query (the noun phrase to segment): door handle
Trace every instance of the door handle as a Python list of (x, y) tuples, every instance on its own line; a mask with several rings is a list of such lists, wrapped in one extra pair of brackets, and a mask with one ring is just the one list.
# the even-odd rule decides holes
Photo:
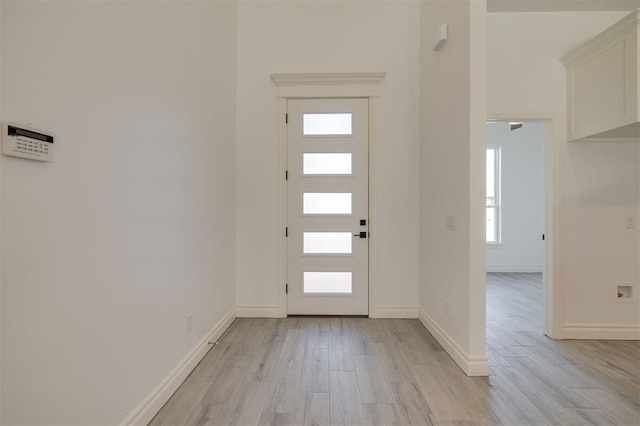
[(365, 231), (363, 231), (353, 235), (355, 236), (353, 237), (358, 237), (362, 239), (368, 238), (367, 237), (367, 232)]

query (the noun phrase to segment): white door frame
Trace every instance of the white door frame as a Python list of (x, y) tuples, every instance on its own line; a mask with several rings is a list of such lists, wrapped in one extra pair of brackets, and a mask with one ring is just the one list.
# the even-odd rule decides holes
[(278, 110), (278, 150), (279, 211), (278, 216), (279, 241), (278, 246), (278, 308), (280, 317), (287, 317), (287, 296), (285, 290), (287, 282), (287, 238), (285, 233), (287, 224), (287, 188), (285, 176), (287, 168), (287, 130), (286, 119), (288, 99), (303, 98), (313, 99), (328, 98), (367, 98), (369, 102), (368, 124), (369, 130), (369, 228), (370, 235), (369, 244), (369, 317), (373, 318), (377, 317), (377, 203), (374, 188), (376, 187), (375, 148), (376, 137), (375, 124), (379, 87), (386, 73), (325, 73), (321, 74), (272, 74), (271, 79), (277, 86)]
[(563, 319), (563, 289), (560, 271), (560, 262), (558, 261), (560, 246), (559, 232), (560, 228), (560, 207), (558, 190), (560, 178), (560, 170), (561, 148), (563, 140), (559, 129), (557, 113), (551, 112), (512, 112), (510, 113), (489, 113), (487, 117), (488, 121), (498, 121), (502, 122), (515, 121), (525, 121), (541, 122), (544, 126), (543, 159), (543, 230), (545, 237), (544, 250), (543, 315), (543, 333), (553, 339), (562, 339)]

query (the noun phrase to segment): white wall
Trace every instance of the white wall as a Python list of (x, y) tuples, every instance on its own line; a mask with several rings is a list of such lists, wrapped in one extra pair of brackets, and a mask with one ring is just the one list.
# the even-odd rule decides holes
[[(2, 310), (2, 252), (2, 229), (1, 225), (2, 221), (2, 191), (0, 190), (0, 425), (2, 422), (2, 399), (2, 371), (2, 319), (3, 315)], [(0, 120), (3, 116), (2, 111), (2, 75), (2, 27), (0, 27)], [(0, 188), (2, 184), (2, 161), (0, 161)], [(2, 21), (2, 6), (0, 3), (0, 24)]]
[(565, 72), (559, 60), (566, 52), (597, 34), (626, 15), (626, 12), (560, 12), (556, 13), (508, 13), (490, 14), (488, 18), (488, 111), (498, 113), (549, 111), (557, 114), (560, 129), (559, 152), (560, 181), (558, 188), (561, 212), (559, 237), (561, 242), (559, 254), (560, 282), (564, 295), (564, 304), (561, 309), (564, 315), (565, 336), (575, 336), (576, 327), (611, 328), (621, 325), (639, 326), (640, 322), (640, 310), (637, 304), (613, 303), (612, 281), (630, 281), (638, 285), (640, 256), (638, 248), (638, 230), (624, 230), (624, 215), (638, 214), (639, 172), (638, 157), (639, 145), (635, 143), (566, 143), (566, 95)]
[[(31, 123), (55, 133), (55, 160), (48, 164), (2, 156), (2, 368), (2, 424), (117, 424), (126, 418), (234, 305), (234, 236), (236, 4), (208, 2), (2, 2), (2, 118)], [(193, 313), (193, 332), (186, 334), (186, 314)]]
[(499, 148), (501, 153), (501, 227), (502, 233), (501, 244), (487, 244), (487, 270), (493, 272), (542, 272), (543, 262), (543, 243), (541, 237), (543, 230), (542, 181), (542, 153), (544, 133), (543, 123), (529, 122), (525, 123), (522, 128), (511, 131), (508, 122), (492, 122), (487, 125), (487, 145)]
[[(484, 167), (486, 144), (485, 41), (486, 3), (474, 1), (426, 1), (421, 4), (421, 92), (422, 96), (421, 171), (421, 270), (420, 297), (421, 319), (437, 337), (462, 368), (470, 374), (486, 374), (488, 370), (485, 352), (485, 278)], [(449, 40), (441, 51), (435, 53), (432, 49), (440, 24), (449, 24)], [(446, 229), (448, 216), (455, 218), (455, 230)]]
[[(638, 270), (640, 262), (640, 252), (638, 248), (638, 227), (634, 230), (625, 229), (624, 221), (627, 214), (638, 216), (639, 210), (638, 190), (640, 179), (637, 159), (640, 146), (636, 143), (586, 143), (582, 144), (572, 143), (567, 148), (565, 181), (564, 226), (565, 245), (563, 270), (565, 282), (565, 324), (635, 324), (640, 326), (640, 310), (637, 303), (614, 303), (614, 282), (632, 282), (638, 290)], [(573, 296), (579, 294), (578, 304)]]
[(418, 170), (419, 98), (418, 1), (370, 2), (366, 1), (316, 2), (285, 1), (281, 2), (241, 2), (238, 7), (238, 90), (237, 169), (237, 302), (240, 308), (277, 313), (278, 297), (277, 253), (278, 243), (278, 139), (276, 89), (269, 76), (273, 73), (358, 72), (387, 72), (381, 87), (377, 123), (377, 149), (373, 154), (377, 160), (378, 233), (379, 255), (374, 261), (378, 264), (379, 302), (380, 307), (415, 307), (418, 293)]

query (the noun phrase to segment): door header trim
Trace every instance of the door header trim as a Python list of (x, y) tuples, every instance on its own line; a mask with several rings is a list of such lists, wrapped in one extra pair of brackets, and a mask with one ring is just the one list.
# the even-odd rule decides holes
[(380, 84), (387, 74), (383, 72), (381, 73), (312, 73), (290, 74), (271, 74), (271, 79), (276, 85), (278, 89), (277, 98), (333, 98), (356, 97), (377, 97)]

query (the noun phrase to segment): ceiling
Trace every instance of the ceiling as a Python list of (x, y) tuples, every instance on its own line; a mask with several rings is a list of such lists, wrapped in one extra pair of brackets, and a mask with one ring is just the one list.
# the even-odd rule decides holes
[(534, 12), (557, 11), (630, 11), (640, 8), (640, 0), (487, 0), (487, 4), (488, 12)]

